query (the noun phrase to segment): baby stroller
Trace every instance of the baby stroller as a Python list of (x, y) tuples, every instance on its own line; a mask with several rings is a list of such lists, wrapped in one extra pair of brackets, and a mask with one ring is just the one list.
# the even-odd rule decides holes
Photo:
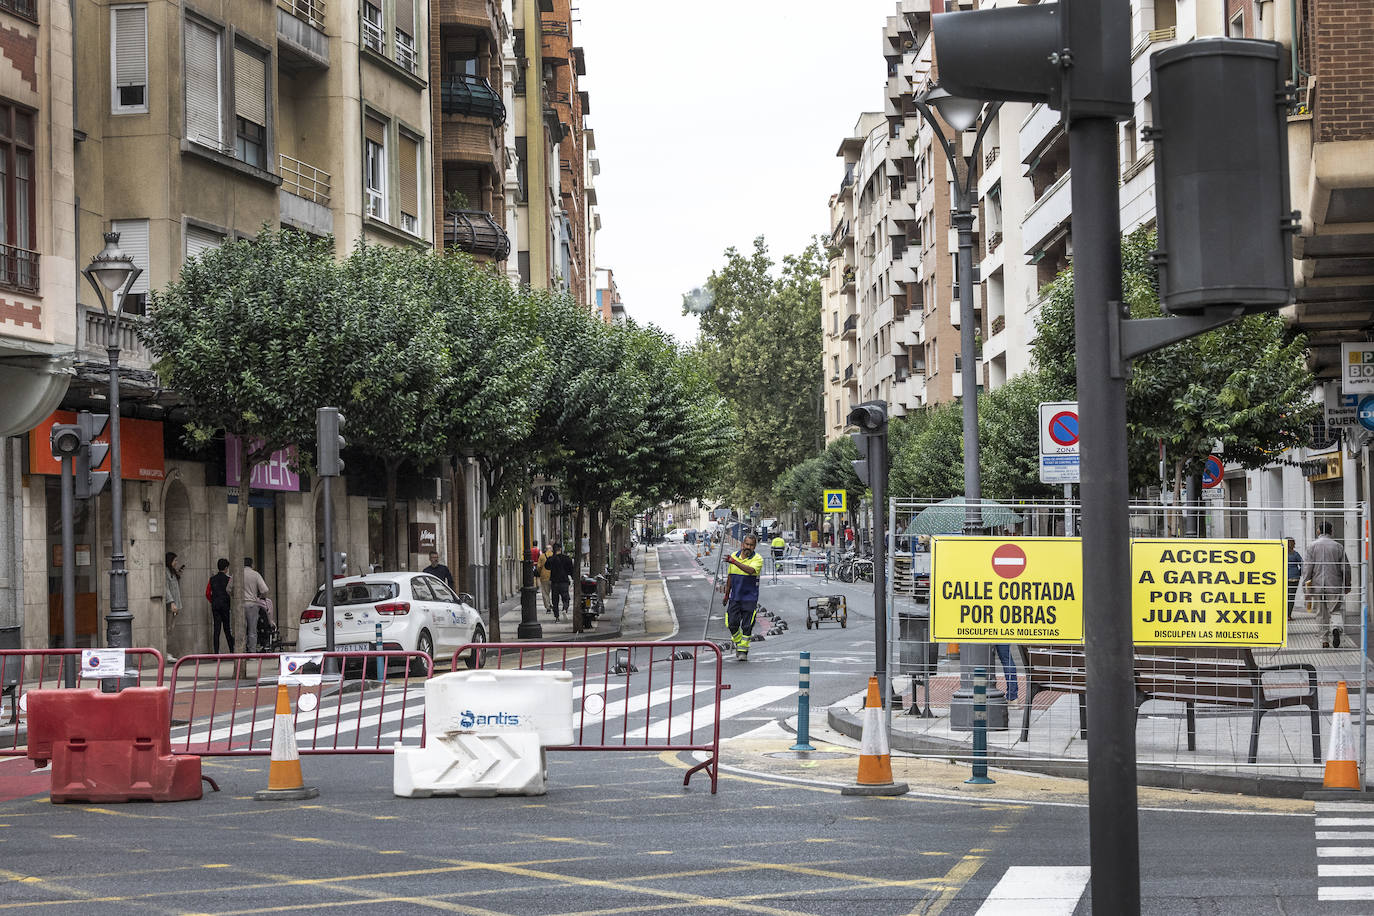
[(283, 641), (278, 627), (275, 623), (271, 599), (261, 599), (256, 602), (258, 610), (255, 629), (257, 652), (279, 652), (295, 644), (289, 644)]

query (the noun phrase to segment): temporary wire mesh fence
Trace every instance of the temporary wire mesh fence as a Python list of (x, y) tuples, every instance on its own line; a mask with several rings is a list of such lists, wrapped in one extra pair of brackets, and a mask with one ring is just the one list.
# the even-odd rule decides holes
[[(1302, 508), (1245, 506), (1206, 502), (1194, 508), (1141, 504), (1129, 506), (1132, 538), (1293, 539), (1303, 567), (1294, 581), (1283, 570), (1290, 613), (1282, 646), (1215, 645), (1137, 646), (1133, 674), (1136, 694), (1137, 760), (1141, 766), (1185, 767), (1253, 774), (1312, 775), (1320, 767), (1338, 682), (1347, 682), (1357, 731), (1356, 744), (1363, 773), (1366, 726), (1368, 567), (1366, 506), (1325, 503)], [(930, 636), (930, 538), (960, 534), (966, 510), (930, 500), (893, 500), (889, 518), (893, 529), (889, 602), (890, 663), (900, 728), (915, 732), (924, 755), (947, 758), (971, 751), (970, 734), (951, 727), (950, 709), (961, 686), (971, 686), (971, 661), (977, 647), (936, 642)], [(1087, 753), (1085, 707), (1091, 700), (1084, 645), (1011, 645), (989, 652), (987, 665), (1010, 704), (1008, 727), (991, 731), (988, 747), (1003, 761), (1032, 760), (1085, 764)], [(996, 527), (980, 533), (1022, 538), (1075, 536), (1079, 506), (1071, 501), (1008, 504)], [(1307, 564), (1312, 544), (1325, 523), (1349, 562), (1349, 589), (1322, 586), (1324, 574)], [(1244, 603), (1245, 595), (1232, 590), (1230, 598)], [(1093, 562), (1090, 545), (1083, 562)]]

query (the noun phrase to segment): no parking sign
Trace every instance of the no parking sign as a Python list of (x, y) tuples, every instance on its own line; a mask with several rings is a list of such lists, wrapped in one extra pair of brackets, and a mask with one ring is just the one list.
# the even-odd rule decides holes
[(1042, 483), (1051, 484), (1071, 484), (1079, 482), (1079, 419), (1077, 402), (1042, 402), (1039, 406), (1039, 439), (1040, 445), (1039, 476)]

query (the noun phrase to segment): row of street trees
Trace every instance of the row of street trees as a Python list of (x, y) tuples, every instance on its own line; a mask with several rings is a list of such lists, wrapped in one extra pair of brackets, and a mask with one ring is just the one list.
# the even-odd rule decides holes
[[(527, 501), (535, 474), (558, 479), (564, 502), (578, 506), (578, 532), (584, 509), (591, 513), (592, 570), (605, 561), (601, 527), (618, 497), (637, 507), (700, 496), (715, 478), (733, 438), (730, 414), (700, 364), (654, 326), (606, 326), (566, 296), (520, 288), (461, 254), (359, 244), (342, 264), (334, 259), (332, 241), (264, 227), (257, 237), (223, 246), (187, 262), (178, 279), (154, 295), (148, 321), (141, 331), (165, 383), (184, 397), (189, 444), (205, 448), (220, 434), (241, 438), (237, 515), (230, 538), (230, 556), (242, 556), (251, 470), (279, 450), (294, 448), (302, 470), (312, 466), (315, 408), (342, 407), (348, 444), (385, 470), (386, 566), (397, 569), (395, 518), (398, 476), (405, 467), (424, 472), (458, 457), (476, 457), (487, 490), (489, 637), (500, 640), (497, 567), (499, 518)], [(580, 566), (580, 538), (574, 538), (574, 559)]]
[[(1314, 381), (1305, 359), (1306, 338), (1288, 332), (1276, 314), (1261, 313), (1135, 360), (1127, 392), (1132, 484), (1138, 491), (1159, 481), (1159, 444), (1165, 447), (1176, 492), (1188, 477), (1199, 474), (1218, 439), (1228, 460), (1253, 469), (1275, 462), (1283, 451), (1307, 444), (1321, 407), (1311, 399)], [(983, 496), (1004, 500), (1055, 498), (1061, 491), (1038, 480), (1038, 403), (1077, 399), (1072, 270), (1066, 270), (1049, 285), (1038, 318), (1032, 369), (994, 390), (980, 393), (978, 406)], [(954, 401), (907, 414), (890, 425), (892, 496), (942, 498), (963, 494), (963, 446), (960, 402)], [(794, 502), (811, 514), (819, 510), (822, 489), (844, 487), (854, 497), (863, 491), (848, 462), (856, 456), (847, 436), (778, 474), (770, 492), (773, 505), (780, 509)], [(1124, 294), (1133, 317), (1160, 317), (1156, 271), (1149, 255), (1157, 245), (1153, 230), (1139, 229), (1123, 237)]]

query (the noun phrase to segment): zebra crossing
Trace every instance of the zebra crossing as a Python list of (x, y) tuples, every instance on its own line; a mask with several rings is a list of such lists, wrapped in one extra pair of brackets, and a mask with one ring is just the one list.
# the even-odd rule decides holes
[(1317, 802), (1315, 806), (1315, 834), (1317, 843), (1318, 875), (1318, 900), (1334, 902), (1345, 901), (1374, 901), (1374, 804), (1354, 802)]
[[(687, 742), (715, 724), (714, 683), (679, 684), (644, 692), (627, 692), (632, 685), (623, 680), (574, 685), (574, 727), (594, 741), (598, 737), (631, 743)], [(300, 751), (365, 748), (388, 749), (397, 744), (419, 746), (422, 740), (424, 721), (424, 689), (422, 683), (403, 691), (374, 691), (322, 697), (314, 710), (295, 709), (295, 734)], [(270, 750), (274, 718), (271, 707), (259, 706), (173, 726), (171, 736), (173, 750), (233, 750), (239, 753)], [(760, 687), (723, 698), (719, 714), (722, 723), (775, 703), (795, 693), (795, 687), (773, 685)]]

